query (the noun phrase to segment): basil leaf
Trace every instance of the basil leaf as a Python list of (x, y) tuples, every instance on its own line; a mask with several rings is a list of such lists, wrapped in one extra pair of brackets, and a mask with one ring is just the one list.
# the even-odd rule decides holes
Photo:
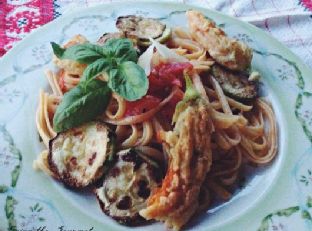
[(138, 55), (136, 51), (133, 46), (133, 43), (128, 39), (111, 39), (107, 41), (103, 47), (103, 48), (107, 58), (108, 57), (112, 58), (116, 60), (117, 64), (119, 64), (125, 61), (130, 61), (137, 62), (138, 58)]
[(110, 64), (107, 59), (105, 59), (101, 58), (90, 64), (87, 67), (84, 71), (80, 82), (87, 82), (91, 80), (97, 76), (99, 74), (104, 71), (106, 71), (110, 68)]
[(94, 79), (88, 85), (84, 86), (80, 85), (80, 84), (65, 94), (60, 104), (57, 108), (56, 112), (53, 119), (53, 127), (57, 133), (80, 125), (86, 122), (90, 121), (94, 119), (105, 111), (108, 104), (110, 100), (111, 91), (108, 87), (106, 82)]
[(148, 89), (148, 80), (143, 69), (135, 63), (130, 61), (121, 63), (116, 70), (114, 69), (110, 71), (110, 76), (108, 84), (111, 89), (120, 95), (124, 98), (129, 101), (134, 101), (143, 97), (146, 93)]
[(53, 42), (51, 42), (52, 48), (54, 53), (58, 58), (63, 59), (67, 59), (74, 60), (80, 63), (90, 64), (100, 58), (104, 57), (104, 52), (102, 47), (100, 46), (88, 43), (74, 45), (65, 49), (61, 47), (57, 44)]
[(61, 46), (54, 42), (51, 42), (51, 45), (54, 53), (57, 57), (61, 57), (64, 53), (66, 49), (62, 48)]

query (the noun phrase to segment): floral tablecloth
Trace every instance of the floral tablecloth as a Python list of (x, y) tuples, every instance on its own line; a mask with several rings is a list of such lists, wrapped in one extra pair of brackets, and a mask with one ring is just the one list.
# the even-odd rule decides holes
[[(312, 0), (230, 0), (170, 0), (173, 2), (179, 2), (187, 4), (192, 4), (217, 10), (249, 22), (261, 28), (283, 43), (295, 53), (308, 65), (312, 68)], [(91, 6), (98, 4), (110, 2), (116, 0), (0, 0), (0, 56), (4, 55), (11, 48), (19, 41), (36, 28), (41, 26), (75, 8)]]

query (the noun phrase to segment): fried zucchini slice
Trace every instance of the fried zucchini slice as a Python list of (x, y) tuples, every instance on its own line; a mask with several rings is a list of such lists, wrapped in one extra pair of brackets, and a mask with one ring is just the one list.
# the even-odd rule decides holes
[(139, 16), (130, 15), (126, 16), (119, 16), (116, 22), (116, 26), (126, 37), (137, 41), (137, 45), (141, 47), (147, 47), (152, 44), (148, 38), (152, 38), (161, 43), (165, 42), (170, 38), (171, 34), (171, 29), (165, 26), (166, 25), (155, 19), (149, 18), (144, 18)]
[(111, 138), (111, 133), (108, 127), (104, 123), (98, 122), (90, 122), (79, 127), (68, 130), (59, 134), (49, 142), (49, 149), (48, 162), (50, 170), (56, 175), (58, 179), (68, 186), (77, 188), (86, 187), (101, 177), (104, 172), (103, 164), (110, 156), (114, 146), (115, 145)]
[(157, 20), (150, 18), (144, 18), (139, 16), (130, 15), (126, 16), (119, 16), (116, 22), (116, 27), (121, 31), (127, 35), (132, 35), (136, 36), (140, 39), (149, 39), (150, 37), (155, 39), (160, 37), (166, 29), (166, 25)]
[(125, 35), (123, 33), (119, 32), (115, 32), (113, 33), (105, 33), (98, 39), (97, 43), (101, 45), (102, 45), (106, 42), (111, 39), (114, 39), (125, 38)]
[[(171, 30), (170, 28), (166, 28), (161, 37), (154, 39), (160, 43), (164, 43), (170, 38), (171, 34)], [(151, 45), (151, 41), (146, 39), (139, 39), (138, 41), (138, 45), (145, 47), (147, 47)]]
[(250, 81), (248, 80), (248, 76), (246, 73), (240, 72), (233, 72), (224, 68), (217, 64), (212, 67), (212, 74), (217, 81), (218, 81), (221, 87), (227, 95), (231, 96), (239, 100), (250, 100), (256, 97), (257, 97), (258, 92), (257, 91), (257, 83), (254, 81)]
[(144, 156), (134, 149), (121, 150), (116, 155), (116, 162), (109, 170), (105, 176), (103, 185), (95, 191), (100, 205), (104, 213), (111, 217), (120, 223), (131, 226), (139, 225), (147, 222), (139, 214), (140, 210), (146, 207), (146, 201), (152, 190), (160, 184), (161, 178), (160, 170), (156, 166), (153, 160), (147, 160), (148, 157)]
[(139, 54), (142, 52), (138, 45), (138, 41), (137, 37), (133, 36), (130, 36), (126, 37), (124, 33), (120, 32), (116, 32), (112, 33), (105, 33), (99, 38), (97, 42), (99, 45), (103, 45), (108, 41), (112, 39), (127, 38), (131, 40), (133, 44), (133, 46)]

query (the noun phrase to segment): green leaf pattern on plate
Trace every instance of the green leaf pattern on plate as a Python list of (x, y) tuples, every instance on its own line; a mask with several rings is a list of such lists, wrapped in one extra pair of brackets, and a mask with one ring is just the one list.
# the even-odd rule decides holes
[[(5, 127), (6, 126), (0, 125), (0, 130), (1, 140), (0, 147), (1, 151), (0, 160), (0, 164), (4, 166), (4, 169), (13, 168), (11, 171), (11, 181), (10, 185), (11, 187), (15, 187), (17, 183), (20, 174), (22, 161), (22, 155), (20, 151), (16, 146), (12, 137)], [(3, 183), (1, 181), (7, 179), (1, 179), (0, 183)]]
[(8, 223), (8, 230), (11, 231), (17, 231), (17, 228), (14, 211), (14, 207), (17, 202), (12, 196), (7, 196), (5, 206), (5, 210), (6, 216)]

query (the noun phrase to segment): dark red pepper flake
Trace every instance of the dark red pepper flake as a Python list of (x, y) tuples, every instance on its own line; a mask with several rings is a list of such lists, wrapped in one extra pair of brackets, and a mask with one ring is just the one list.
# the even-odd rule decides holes
[(83, 132), (80, 130), (75, 130), (73, 134), (75, 136), (80, 136)]
[(77, 158), (75, 157), (71, 157), (70, 159), (70, 163), (75, 166), (77, 165)]
[(67, 89), (65, 85), (65, 79), (64, 81), (65, 73), (65, 72), (62, 68), (59, 73), (59, 78), (58, 83), (60, 88), (63, 93), (67, 91)]
[(90, 159), (89, 157), (88, 164), (91, 166), (92, 165), (96, 157), (97, 153), (95, 152), (94, 152), (91, 157)]

